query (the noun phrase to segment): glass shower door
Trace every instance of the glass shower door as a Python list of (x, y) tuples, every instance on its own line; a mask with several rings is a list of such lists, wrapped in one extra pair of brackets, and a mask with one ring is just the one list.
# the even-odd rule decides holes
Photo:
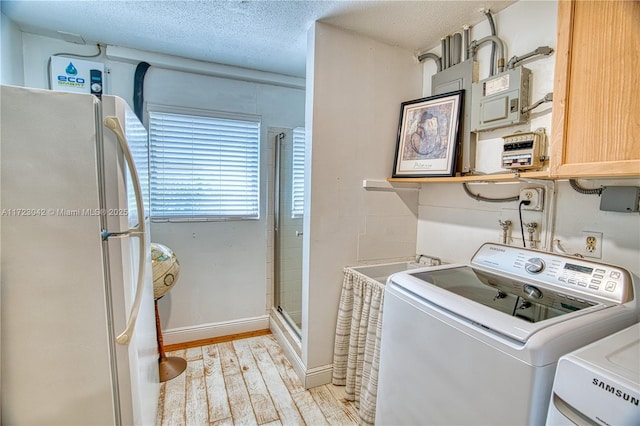
[(303, 216), (302, 212), (304, 187), (303, 179), (304, 173), (304, 129), (298, 128), (291, 131), (281, 132), (275, 136), (275, 191), (274, 204), (275, 208), (274, 223), (274, 275), (275, 305), (280, 313), (297, 335), (301, 337), (302, 317), (302, 266)]

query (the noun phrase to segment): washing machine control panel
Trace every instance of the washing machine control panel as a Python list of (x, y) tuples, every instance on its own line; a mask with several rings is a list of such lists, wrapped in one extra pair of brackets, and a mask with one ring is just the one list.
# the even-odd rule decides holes
[(476, 252), (471, 261), (471, 266), (478, 266), (495, 274), (505, 274), (522, 280), (524, 285), (541, 287), (543, 293), (551, 291), (560, 297), (567, 297), (572, 298), (571, 294), (580, 294), (575, 300), (583, 302), (592, 297), (603, 298), (618, 303), (625, 303), (633, 299), (632, 282), (630, 273), (624, 269), (614, 266), (562, 255), (517, 247), (491, 243), (486, 243)]

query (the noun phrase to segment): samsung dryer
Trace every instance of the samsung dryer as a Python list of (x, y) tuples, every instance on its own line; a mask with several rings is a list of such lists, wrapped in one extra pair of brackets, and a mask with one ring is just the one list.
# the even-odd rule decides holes
[(581, 424), (591, 424), (625, 426), (640, 425), (640, 324), (636, 324), (628, 328), (561, 357), (558, 363), (546, 423), (550, 426)]

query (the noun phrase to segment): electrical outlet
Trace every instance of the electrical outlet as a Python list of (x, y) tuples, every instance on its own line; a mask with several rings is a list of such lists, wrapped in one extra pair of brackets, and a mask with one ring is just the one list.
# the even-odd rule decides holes
[(520, 190), (519, 202), (525, 200), (530, 201), (530, 205), (522, 205), (522, 210), (528, 210), (543, 211), (543, 206), (544, 188), (525, 188)]
[(598, 258), (599, 260), (602, 256), (602, 240), (603, 236), (602, 232), (587, 231), (583, 231), (583, 240), (585, 255), (585, 257)]

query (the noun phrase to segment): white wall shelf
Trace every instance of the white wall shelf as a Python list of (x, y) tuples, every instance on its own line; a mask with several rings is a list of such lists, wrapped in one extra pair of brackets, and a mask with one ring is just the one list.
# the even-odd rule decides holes
[(481, 182), (502, 182), (515, 181), (523, 179), (551, 179), (549, 175), (548, 171), (532, 171), (534, 172), (513, 173), (478, 175), (472, 175), (449, 177), (433, 177), (411, 178), (388, 178), (387, 181), (390, 185), (394, 186), (400, 184), (415, 183), (413, 184), (434, 183), (448, 183)]
[(411, 182), (406, 182), (402, 181), (396, 182), (391, 183), (390, 180), (380, 180), (364, 179), (362, 185), (364, 189), (370, 191), (386, 191), (409, 190), (419, 190), (420, 188), (419, 183)]

